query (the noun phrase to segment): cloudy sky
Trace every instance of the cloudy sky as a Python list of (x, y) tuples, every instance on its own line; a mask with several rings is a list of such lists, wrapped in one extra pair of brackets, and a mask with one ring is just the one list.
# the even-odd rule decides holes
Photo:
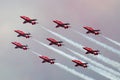
[[(118, 74), (113, 73), (115, 72), (120, 73), (120, 71), (117, 67), (119, 67), (120, 58), (119, 53), (120, 55), (120, 47), (109, 41), (102, 36), (105, 36), (118, 42), (120, 41), (120, 36), (119, 38), (120, 30), (119, 24), (120, 18), (120, 1), (118, 0), (63, 0), (49, 0), (51, 1), (45, 0), (13, 0), (9, 1), (5, 0), (4, 1), (0, 0), (0, 11), (1, 9), (0, 16), (0, 64), (0, 80), (55, 80), (82, 80), (85, 78), (81, 78), (75, 75), (70, 72), (60, 68), (58, 66), (54, 65), (47, 64), (47, 63), (43, 64), (41, 63), (42, 61), (39, 57), (30, 51), (34, 51), (42, 55), (48, 56), (51, 58), (55, 58), (56, 60), (55, 62), (61, 63), (71, 69), (73, 69), (78, 72), (96, 80), (108, 80), (113, 78), (110, 78), (111, 74), (116, 78), (116, 76), (120, 78)], [(88, 67), (89, 68), (85, 69), (81, 67), (74, 67), (75, 64), (69, 59), (65, 57), (60, 55), (56, 52), (34, 41), (34, 39), (35, 39), (48, 45), (50, 43), (45, 39), (49, 37), (54, 38), (58, 40), (60, 40), (64, 42), (64, 46), (60, 47), (53, 45), (51, 46), (54, 48), (64, 52), (69, 55), (71, 55), (77, 57), (78, 59), (88, 63)], [(90, 47), (96, 49), (100, 50), (102, 58), (101, 59), (105, 58), (110, 59), (107, 61), (111, 61), (118, 62), (115, 64), (107, 64), (105, 63), (106, 59), (103, 60), (105, 61), (100, 60), (100, 56), (88, 55), (84, 55), (85, 52), (80, 49), (73, 44), (66, 41), (71, 40), (75, 43)], [(99, 71), (95, 72), (91, 66), (91, 65), (98, 68), (97, 64), (92, 64), (91, 61), (82, 58), (82, 57), (75, 55), (71, 52), (65, 49), (68, 48), (79, 53), (88, 58), (101, 64), (108, 68), (113, 70), (114, 72), (111, 72), (111, 73), (104, 76), (100, 73), (105, 73)], [(23, 15), (28, 16), (32, 18), (34, 18), (38, 20), (39, 24), (34, 25), (28, 24), (22, 24), (23, 20), (19, 17)], [(84, 27), (82, 26), (91, 26), (95, 28), (95, 29), (99, 29), (101, 30), (101, 34), (97, 36), (96, 36), (92, 34), (86, 35), (86, 30), (82, 28)], [(67, 29), (59, 28), (55, 28), (56, 24), (51, 21), (55, 20), (55, 19), (70, 23), (71, 28)], [(10, 43), (14, 41), (17, 41), (28, 45), (30, 49), (26, 51), (24, 51), (20, 49), (14, 49), (15, 46)], [(32, 38), (28, 39), (26, 39), (22, 37), (18, 38), (16, 32), (15, 34), (14, 30), (22, 30), (26, 32), (30, 32), (32, 34)], [(82, 33), (91, 38), (93, 38), (114, 48), (113, 52), (111, 48), (107, 47), (100, 46), (100, 44), (96, 44), (95, 40), (94, 42), (93, 42), (80, 35), (78, 32)], [(57, 36), (54, 35), (42, 28), (43, 27), (44, 27), (52, 31), (61, 35), (63, 36), (61, 37)], [(63, 37), (67, 38), (67, 40), (63, 39), (62, 37)], [(119, 51), (115, 51), (116, 48)], [(118, 66), (116, 67), (113, 65)]]

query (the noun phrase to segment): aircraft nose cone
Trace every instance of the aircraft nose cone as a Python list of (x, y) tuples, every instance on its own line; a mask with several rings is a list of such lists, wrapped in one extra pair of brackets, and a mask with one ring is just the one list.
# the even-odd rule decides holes
[(42, 56), (39, 56), (39, 58), (42, 58)]
[(54, 20), (52, 21), (55, 23), (58, 21)]
[(88, 27), (86, 26), (82, 27), (85, 29)]
[(72, 60), (72, 62), (75, 62), (75, 60)]
[(48, 40), (49, 40), (49, 38), (45, 38)]
[(86, 47), (83, 47), (83, 49), (86, 49)]

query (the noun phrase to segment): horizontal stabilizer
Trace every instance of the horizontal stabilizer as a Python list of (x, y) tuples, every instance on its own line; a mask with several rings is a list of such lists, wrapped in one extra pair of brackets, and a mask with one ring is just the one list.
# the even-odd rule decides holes
[(70, 23), (66, 23), (63, 25), (70, 25)]

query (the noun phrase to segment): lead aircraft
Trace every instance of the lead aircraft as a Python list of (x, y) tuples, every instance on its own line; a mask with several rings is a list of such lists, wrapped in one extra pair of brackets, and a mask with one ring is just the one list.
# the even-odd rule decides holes
[(38, 23), (37, 21), (36, 23), (37, 19), (32, 19), (26, 16), (19, 16), (26, 21), (23, 22), (23, 24), (28, 23), (32, 23), (30, 24), (34, 25)]

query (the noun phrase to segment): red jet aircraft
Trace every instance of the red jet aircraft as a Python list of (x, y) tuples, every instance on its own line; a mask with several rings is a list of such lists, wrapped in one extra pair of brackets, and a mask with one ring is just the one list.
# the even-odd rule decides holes
[(98, 54), (99, 50), (94, 50), (91, 48), (87, 47), (83, 47), (83, 49), (87, 51), (86, 54), (92, 53), (90, 54), (98, 55), (99, 53)]
[(84, 63), (78, 60), (72, 60), (72, 62), (76, 63), (75, 67), (80, 66), (84, 67), (85, 68), (86, 68), (88, 63)]
[(34, 25), (38, 22), (34, 22), (38, 19), (32, 19), (28, 17), (24, 16), (19, 16), (26, 21), (23, 22), (23, 24), (28, 23), (32, 23), (30, 24)]
[(58, 20), (53, 20), (53, 22), (57, 24), (56, 28), (61, 27), (65, 28), (66, 29), (70, 27), (71, 26), (67, 26), (71, 24), (67, 23), (64, 23)]
[(99, 31), (101, 30), (96, 30), (91, 27), (85, 26), (87, 27), (82, 27), (87, 30), (89, 30), (85, 33), (87, 34), (92, 33), (96, 35), (100, 34)]
[(30, 37), (31, 34), (30, 33), (26, 33), (20, 30), (14, 30), (14, 32), (18, 33), (17, 37), (24, 36), (22, 37), (30, 38), (31, 36)]
[(25, 50), (29, 49), (27, 47), (29, 46), (25, 45), (24, 45), (18, 42), (10, 42), (15, 45), (16, 45), (15, 49), (20, 48), (24, 50)]
[(43, 59), (42, 63), (48, 62), (49, 63), (54, 64), (55, 63), (54, 60), (56, 59), (51, 59), (46, 56), (39, 56), (39, 58)]
[(57, 47), (64, 45), (60, 43), (64, 43), (62, 41), (58, 41), (52, 38), (48, 38), (46, 39), (52, 43), (49, 43), (49, 45), (53, 45), (52, 44), (59, 46)]

